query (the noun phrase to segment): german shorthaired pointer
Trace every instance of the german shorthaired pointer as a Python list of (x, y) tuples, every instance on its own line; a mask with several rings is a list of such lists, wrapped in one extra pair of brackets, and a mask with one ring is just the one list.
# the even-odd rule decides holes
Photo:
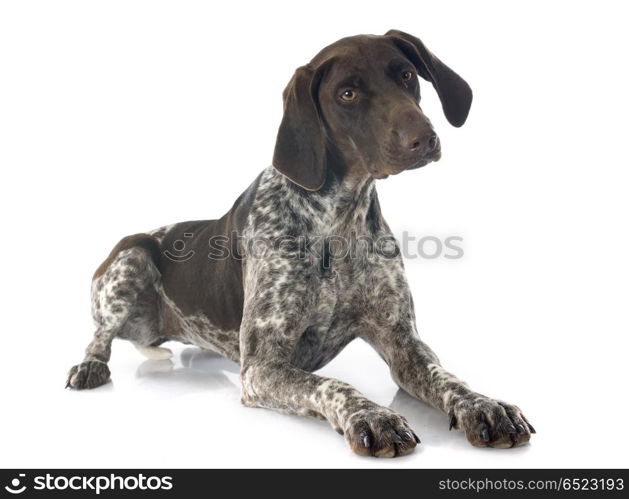
[(277, 137), (272, 166), (264, 170), (221, 219), (180, 223), (122, 239), (95, 273), (92, 285), (92, 313), (97, 328), (82, 363), (71, 368), (66, 386), (77, 389), (93, 388), (108, 382), (111, 344), (115, 337), (127, 339), (149, 358), (169, 358), (171, 351), (158, 345), (173, 340), (213, 350), (240, 364), (243, 404), (325, 419), (344, 437), (356, 454), (389, 457), (408, 454), (420, 442), (404, 417), (371, 401), (347, 383), (313, 374), (357, 337), (371, 344), (389, 366), (395, 382), (408, 393), (447, 413), (452, 428), (462, 429), (473, 446), (512, 447), (526, 443), (535, 431), (517, 407), (479, 394), (443, 368), (434, 352), (418, 337), (412, 300), (398, 246), (380, 211), (374, 180), (426, 165), (440, 158), (440, 141), (420, 107), (419, 76), (435, 87), (448, 122), (457, 127), (465, 123), (473, 97), (469, 85), (413, 36), (393, 29), (383, 36), (363, 35), (345, 38), (323, 49), (310, 63), (297, 69), (284, 92), (284, 113)]

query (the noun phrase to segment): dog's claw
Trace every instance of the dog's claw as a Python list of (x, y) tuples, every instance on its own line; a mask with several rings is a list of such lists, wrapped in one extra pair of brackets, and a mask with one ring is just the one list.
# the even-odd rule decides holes
[(522, 416), (522, 418), (527, 426), (531, 434), (535, 434), (536, 432), (535, 428), (530, 423), (526, 417)]
[(489, 432), (488, 432), (487, 428), (484, 428), (481, 432), (480, 436), (485, 442), (489, 442), (490, 440)]
[(413, 432), (405, 418), (389, 409), (375, 405), (359, 410), (349, 421), (345, 428), (345, 437), (354, 453), (362, 456), (385, 457), (393, 457), (405, 455), (413, 451), (416, 446), (413, 436)]
[(519, 424), (516, 425), (517, 431), (520, 435), (521, 434), (525, 433), (525, 429), (523, 425)]
[(513, 424), (509, 424), (506, 429), (508, 433), (515, 433), (517, 432), (516, 428)]
[(417, 444), (421, 443), (421, 442), (418, 436), (414, 433), (413, 434), (414, 438)]
[(451, 431), (456, 425), (457, 421), (455, 416), (453, 415), (452, 414), (450, 421), (449, 427), (449, 431)]

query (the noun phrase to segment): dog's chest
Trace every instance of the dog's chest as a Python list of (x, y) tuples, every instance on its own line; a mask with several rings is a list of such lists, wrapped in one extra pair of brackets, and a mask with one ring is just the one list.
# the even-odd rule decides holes
[(355, 337), (357, 324), (365, 311), (365, 297), (370, 293), (366, 287), (370, 278), (369, 263), (366, 255), (360, 253), (360, 248), (351, 248), (347, 248), (347, 254), (338, 254), (334, 257), (313, 260), (311, 264), (316, 277), (311, 282), (311, 301), (301, 334), (294, 349), (292, 363), (308, 370), (319, 369), (333, 358)]
[(320, 270), (316, 282), (315, 291), (313, 294), (313, 301), (311, 325), (321, 327), (329, 327), (334, 317), (339, 301), (342, 300), (344, 292), (344, 284), (337, 270), (330, 269)]
[(293, 352), (292, 361), (295, 365), (308, 370), (316, 370), (331, 360), (350, 340), (347, 329), (338, 327), (339, 319), (343, 316), (341, 312), (344, 294), (344, 283), (338, 272), (329, 270), (316, 276), (311, 298), (312, 302), (304, 322), (302, 333), (297, 341)]
[(363, 244), (357, 243), (353, 234), (345, 237), (336, 236), (333, 241), (323, 237), (318, 249), (311, 260), (312, 274), (317, 276), (313, 279), (313, 287), (311, 313), (309, 324), (318, 328), (325, 328), (329, 330), (337, 323), (345, 318), (352, 308), (358, 294), (364, 294), (364, 289), (374, 262), (372, 252)]

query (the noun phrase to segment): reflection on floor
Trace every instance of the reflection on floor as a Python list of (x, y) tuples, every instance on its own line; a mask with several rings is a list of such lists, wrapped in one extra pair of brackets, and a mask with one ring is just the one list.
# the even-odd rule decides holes
[(158, 388), (162, 390), (169, 387), (180, 392), (188, 392), (202, 390), (227, 389), (237, 392), (241, 390), (237, 383), (229, 379), (226, 373), (238, 376), (239, 366), (214, 352), (197, 348), (185, 348), (180, 355), (180, 365), (176, 366), (172, 360), (147, 360), (140, 364), (136, 371), (136, 377), (140, 379), (142, 383), (151, 386), (159, 384)]

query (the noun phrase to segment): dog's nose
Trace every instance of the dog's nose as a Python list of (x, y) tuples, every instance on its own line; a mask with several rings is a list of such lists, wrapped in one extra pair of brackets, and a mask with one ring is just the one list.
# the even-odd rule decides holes
[(437, 135), (433, 132), (426, 134), (415, 134), (411, 135), (408, 139), (403, 141), (406, 148), (414, 152), (425, 150), (425, 152), (429, 152), (434, 150), (437, 147), (438, 141)]
[(408, 107), (403, 107), (394, 108), (393, 121), (394, 125), (393, 132), (397, 139), (397, 146), (400, 153), (405, 156), (409, 155), (414, 157), (421, 156), (434, 155), (439, 148), (439, 140), (428, 118), (423, 115), (423, 112), (415, 107)]

